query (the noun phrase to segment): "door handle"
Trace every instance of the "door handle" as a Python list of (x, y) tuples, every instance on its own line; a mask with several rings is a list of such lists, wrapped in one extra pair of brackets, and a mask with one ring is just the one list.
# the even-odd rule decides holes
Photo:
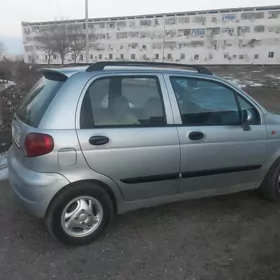
[(203, 139), (205, 135), (204, 134), (204, 133), (198, 131), (194, 131), (194, 132), (189, 133), (188, 138), (189, 136), (189, 139), (194, 141)]
[(107, 144), (109, 142), (109, 138), (105, 136), (93, 136), (89, 139), (89, 143), (92, 145), (99, 146)]

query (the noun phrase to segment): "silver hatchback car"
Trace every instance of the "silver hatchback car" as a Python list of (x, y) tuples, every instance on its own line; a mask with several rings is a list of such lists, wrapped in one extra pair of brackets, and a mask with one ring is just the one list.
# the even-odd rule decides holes
[(269, 198), (275, 201), (280, 201), (280, 116), (269, 113), (260, 105), (240, 89), (215, 75), (202, 66), (135, 62), (99, 62), (89, 66), (71, 68), (42, 70), (43, 77), (35, 86), (23, 101), (16, 114), (12, 123), (13, 143), (8, 153), (8, 160), (10, 175), (10, 183), (18, 199), (32, 215), (44, 219), (51, 234), (61, 242), (70, 245), (81, 245), (92, 241), (104, 232), (115, 214), (120, 214), (137, 209), (187, 199), (217, 195), (258, 188)]

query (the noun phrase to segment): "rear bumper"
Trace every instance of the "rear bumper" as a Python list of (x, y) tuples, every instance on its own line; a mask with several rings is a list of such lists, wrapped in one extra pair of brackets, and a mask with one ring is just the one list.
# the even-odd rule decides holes
[(44, 218), (49, 204), (57, 192), (69, 183), (67, 179), (61, 175), (56, 173), (41, 173), (32, 171), (28, 169), (18, 162), (14, 156), (13, 151), (13, 147), (11, 147), (8, 153), (8, 158), (9, 178), (10, 184), (18, 200), (23, 207), (34, 216), (40, 218)]

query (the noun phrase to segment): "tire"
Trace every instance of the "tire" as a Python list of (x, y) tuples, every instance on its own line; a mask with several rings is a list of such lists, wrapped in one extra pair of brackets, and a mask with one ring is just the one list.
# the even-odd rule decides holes
[[(66, 245), (71, 245), (78, 246), (87, 244), (92, 242), (105, 233), (107, 228), (111, 222), (113, 217), (113, 204), (107, 192), (102, 187), (89, 183), (79, 183), (66, 187), (64, 190), (57, 194), (51, 203), (47, 212), (45, 220), (47, 227), (52, 236), (56, 238), (60, 242)], [(71, 223), (67, 227), (67, 222)], [(90, 231), (95, 227), (94, 231)]]
[(280, 159), (277, 159), (270, 169), (261, 185), (259, 189), (260, 193), (267, 199), (276, 202), (280, 203)]

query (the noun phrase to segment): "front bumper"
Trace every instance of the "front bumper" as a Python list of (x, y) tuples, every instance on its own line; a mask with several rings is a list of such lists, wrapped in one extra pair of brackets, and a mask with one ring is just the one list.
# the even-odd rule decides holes
[(18, 162), (14, 156), (13, 151), (14, 147), (11, 147), (8, 153), (8, 158), (9, 178), (10, 184), (15, 194), (19, 201), (27, 211), (34, 216), (40, 218), (44, 218), (48, 207), (51, 201), (55, 194), (65, 186), (69, 184), (69, 182), (66, 178), (59, 174), (55, 173), (41, 173), (32, 171), (28, 169)]

